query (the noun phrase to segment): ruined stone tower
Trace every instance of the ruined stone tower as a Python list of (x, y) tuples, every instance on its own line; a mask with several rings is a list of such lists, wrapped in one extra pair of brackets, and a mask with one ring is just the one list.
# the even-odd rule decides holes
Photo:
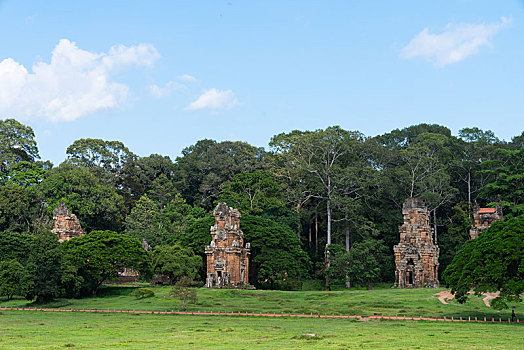
[(53, 233), (57, 235), (59, 242), (63, 242), (72, 238), (84, 235), (85, 233), (82, 229), (79, 220), (74, 213), (73, 215), (66, 206), (64, 202), (61, 202), (59, 206), (53, 210), (54, 227), (52, 230)]
[(210, 245), (206, 246), (205, 252), (207, 256), (207, 270), (206, 287), (222, 287), (227, 285), (236, 286), (248, 283), (248, 268), (250, 249), (250, 243), (246, 243), (244, 248), (243, 232), (240, 229), (240, 219), (241, 215), (239, 211), (230, 207), (225, 203), (221, 201), (214, 210), (215, 223), (210, 230), (212, 237)]
[(404, 203), (402, 209), (404, 224), (399, 227), (400, 237), (400, 243), (394, 247), (395, 261), (396, 265), (395, 280), (395, 286), (400, 288), (417, 287), (438, 287), (438, 268), (439, 248), (433, 241), (433, 236), (434, 232), (429, 223), (429, 211), (425, 205), (424, 201), (418, 198), (408, 198)]
[(470, 238), (474, 239), (478, 238), (479, 233), (487, 230), (491, 225), (495, 221), (503, 220), (502, 205), (500, 204), (495, 208), (481, 208), (475, 203), (473, 214), (473, 224), (470, 230)]

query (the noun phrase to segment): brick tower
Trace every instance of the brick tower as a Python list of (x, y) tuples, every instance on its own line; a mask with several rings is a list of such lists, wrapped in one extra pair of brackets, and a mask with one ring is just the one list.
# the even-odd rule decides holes
[(239, 211), (230, 207), (225, 203), (221, 201), (214, 210), (215, 223), (210, 230), (212, 237), (210, 245), (206, 246), (205, 252), (207, 256), (207, 269), (206, 288), (216, 287), (220, 288), (229, 285), (235, 287), (248, 283), (248, 269), (250, 249), (250, 243), (246, 243), (244, 248), (243, 232), (240, 229), (240, 219), (241, 215)]
[(396, 265), (395, 280), (395, 286), (400, 288), (419, 287), (438, 287), (438, 265), (439, 249), (433, 240), (434, 231), (429, 222), (429, 212), (423, 200), (416, 198), (408, 198), (404, 203), (402, 209), (404, 224), (399, 227), (400, 237), (400, 243), (394, 247), (395, 261)]
[(491, 225), (495, 221), (503, 220), (502, 205), (500, 204), (495, 208), (481, 208), (475, 203), (473, 214), (473, 225), (470, 229), (470, 238), (474, 239), (478, 238), (479, 233), (487, 230)]
[(63, 242), (72, 238), (84, 235), (85, 233), (82, 229), (79, 220), (74, 213), (73, 215), (66, 206), (64, 202), (61, 202), (58, 207), (53, 210), (54, 227), (52, 230), (53, 233), (57, 235), (59, 242)]

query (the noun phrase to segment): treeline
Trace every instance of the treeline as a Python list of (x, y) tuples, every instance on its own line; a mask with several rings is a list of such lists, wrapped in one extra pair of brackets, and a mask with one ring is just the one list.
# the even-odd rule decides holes
[[(96, 139), (79, 139), (67, 148), (65, 161), (57, 166), (40, 159), (33, 129), (12, 119), (0, 120), (0, 227), (2, 242), (17, 242), (13, 237), (50, 237), (47, 232), (52, 226), (52, 211), (62, 201), (77, 215), (85, 231), (100, 235), (101, 231), (117, 240), (133, 239), (139, 243), (144, 239), (155, 249), (143, 266), (144, 275), (167, 274), (172, 282), (181, 276), (204, 277), (204, 248), (211, 240), (209, 228), (213, 221), (211, 212), (219, 200), (242, 211), (241, 225), (247, 241), (251, 242), (250, 282), (260, 288), (296, 289), (306, 280), (317, 280), (319, 284), (362, 285), (392, 281), (394, 277), (393, 245), (398, 243), (398, 227), (402, 221), (401, 206), (406, 197), (420, 197), (426, 202), (431, 212), (440, 250), (440, 266), (442, 272), (463, 244), (468, 240), (472, 205), (475, 201), (482, 206), (493, 206), (501, 202), (506, 217), (515, 217), (524, 213), (524, 132), (507, 142), (497, 138), (493, 132), (472, 128), (461, 129), (456, 137), (445, 126), (421, 124), (373, 137), (336, 126), (314, 131), (294, 131), (273, 136), (267, 150), (242, 142), (202, 140), (184, 149), (175, 161), (156, 153), (146, 157), (138, 157), (121, 142)], [(55, 244), (63, 262), (60, 266), (63, 290), (53, 293), (57, 295), (73, 288), (81, 294), (96, 291), (83, 285), (91, 278), (79, 262), (66, 257), (73, 243)], [(33, 250), (28, 248), (22, 259), (2, 252), (1, 260), (27, 272)], [(188, 258), (195, 273), (181, 267)], [(107, 277), (126, 266), (122, 263), (112, 269)], [(66, 280), (75, 285), (67, 287)]]

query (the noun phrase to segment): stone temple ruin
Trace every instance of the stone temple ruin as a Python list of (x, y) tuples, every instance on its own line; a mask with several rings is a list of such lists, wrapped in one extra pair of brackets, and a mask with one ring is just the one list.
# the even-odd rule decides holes
[(250, 249), (250, 243), (246, 243), (244, 248), (243, 232), (240, 229), (240, 219), (241, 215), (239, 211), (230, 207), (226, 203), (222, 202), (217, 205), (214, 211), (215, 223), (210, 230), (212, 237), (210, 245), (206, 246), (205, 252), (207, 256), (207, 269), (206, 288), (216, 287), (220, 288), (226, 286), (237, 287), (248, 283), (248, 269)]
[(399, 227), (400, 237), (400, 243), (394, 247), (395, 261), (396, 265), (395, 280), (395, 286), (400, 288), (421, 287), (438, 287), (438, 267), (439, 249), (433, 240), (434, 231), (429, 222), (429, 212), (423, 200), (418, 198), (408, 198), (404, 203), (402, 209), (404, 224)]
[(54, 227), (52, 230), (53, 233), (57, 235), (59, 242), (70, 240), (72, 238), (81, 236), (85, 234), (81, 227), (79, 220), (75, 214), (72, 214), (66, 206), (64, 202), (61, 202), (58, 207), (53, 210)]
[(481, 208), (476, 204), (475, 205), (473, 213), (473, 224), (469, 231), (471, 240), (478, 238), (479, 233), (487, 230), (491, 225), (495, 221), (503, 220), (502, 205), (500, 204), (495, 208)]

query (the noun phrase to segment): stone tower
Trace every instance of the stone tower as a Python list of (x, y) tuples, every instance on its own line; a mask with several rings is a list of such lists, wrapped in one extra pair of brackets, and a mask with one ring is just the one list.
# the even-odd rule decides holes
[(250, 249), (250, 243), (244, 244), (243, 233), (240, 229), (240, 219), (241, 215), (239, 211), (230, 207), (225, 203), (221, 201), (214, 210), (215, 223), (210, 230), (212, 237), (210, 245), (206, 246), (205, 252), (207, 256), (207, 270), (206, 287), (220, 287), (228, 285), (237, 286), (248, 283), (248, 268)]
[(53, 233), (57, 235), (59, 242), (63, 242), (72, 238), (84, 235), (85, 233), (82, 229), (79, 220), (74, 213), (73, 215), (66, 206), (64, 202), (61, 202), (59, 206), (53, 210), (54, 227), (52, 230)]
[(500, 204), (495, 208), (481, 208), (475, 203), (473, 214), (473, 225), (470, 229), (470, 238), (474, 239), (478, 238), (479, 233), (487, 230), (491, 225), (495, 221), (503, 220), (502, 205)]
[(425, 205), (424, 201), (418, 198), (408, 198), (404, 203), (402, 209), (404, 224), (399, 227), (400, 237), (400, 243), (394, 247), (395, 261), (396, 265), (395, 280), (395, 286), (400, 288), (417, 287), (438, 287), (438, 268), (439, 248), (433, 241), (434, 230), (429, 223), (429, 211)]

